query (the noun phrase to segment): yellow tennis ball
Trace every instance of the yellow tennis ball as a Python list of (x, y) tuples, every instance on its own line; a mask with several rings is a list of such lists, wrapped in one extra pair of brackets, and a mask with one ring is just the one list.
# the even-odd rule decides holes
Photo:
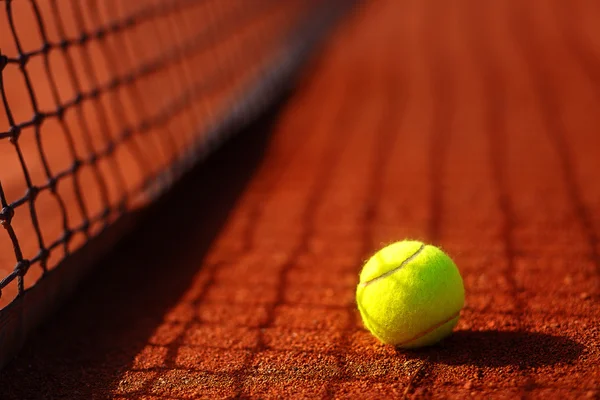
[(464, 304), (464, 290), (463, 281), (458, 269), (450, 257), (437, 247), (417, 241), (406, 240), (394, 243), (380, 250), (367, 261), (362, 270), (356, 292), (357, 304), (364, 324), (372, 334), (385, 343), (404, 348), (415, 348), (434, 344), (450, 334), (458, 322), (460, 312)]

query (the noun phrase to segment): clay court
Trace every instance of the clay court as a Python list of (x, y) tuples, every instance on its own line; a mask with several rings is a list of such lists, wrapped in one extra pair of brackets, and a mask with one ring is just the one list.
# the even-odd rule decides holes
[[(61, 398), (87, 399), (304, 398), (473, 398), (596, 399), (600, 397), (600, 52), (599, 4), (593, 1), (541, 2), (462, 0), (458, 2), (379, 0), (359, 3), (346, 12), (298, 75), (296, 83), (279, 101), (196, 166), (151, 207), (132, 231), (102, 258), (65, 304), (31, 335), (18, 355), (0, 371), (0, 397), (8, 399)], [(454, 334), (433, 347), (408, 351), (384, 345), (364, 329), (356, 306), (355, 291), (363, 261), (384, 245), (408, 237), (441, 246), (455, 261), (463, 275), (467, 301)], [(10, 185), (6, 173), (0, 172), (3, 186)]]

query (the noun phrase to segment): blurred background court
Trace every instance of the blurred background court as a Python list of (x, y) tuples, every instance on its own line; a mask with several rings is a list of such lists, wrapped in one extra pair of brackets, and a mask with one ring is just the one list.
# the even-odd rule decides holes
[[(1, 398), (459, 398), (598, 398), (600, 394), (600, 135), (600, 29), (597, 24), (600, 8), (595, 2), (366, 1), (350, 2), (252, 0), (247, 2), (198, 0), (78, 1), (0, 0), (0, 191), (2, 231), (0, 239), (0, 357), (6, 364), (0, 372)], [(402, 352), (381, 344), (363, 328), (353, 298), (362, 262), (385, 243), (413, 237), (440, 246), (454, 258), (466, 283), (466, 303), (456, 332), (434, 348)]]

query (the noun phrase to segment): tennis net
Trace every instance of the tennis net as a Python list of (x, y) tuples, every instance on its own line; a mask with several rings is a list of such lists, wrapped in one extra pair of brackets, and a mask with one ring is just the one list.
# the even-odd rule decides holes
[(135, 211), (149, 204), (228, 137), (253, 119), (277, 97), (320, 39), (350, 2), (313, 0), (127, 0), (0, 0), (0, 222), (4, 228), (0, 235), (0, 366), (6, 362), (30, 332), (76, 285), (101, 253), (107, 251), (135, 222)]

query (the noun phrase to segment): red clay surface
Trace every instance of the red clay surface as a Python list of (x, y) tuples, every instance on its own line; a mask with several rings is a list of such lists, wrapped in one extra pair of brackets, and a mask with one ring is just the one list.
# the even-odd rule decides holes
[[(279, 110), (274, 127), (260, 126), (233, 141), (182, 184), (130, 241), (121, 245), (65, 308), (32, 339), (17, 359), (0, 373), (2, 396), (9, 399), (38, 398), (316, 398), (598, 398), (600, 394), (600, 184), (596, 174), (600, 169), (600, 36), (597, 25), (600, 6), (595, 2), (519, 2), (381, 1), (362, 6), (337, 32), (288, 102)], [(363, 329), (353, 298), (362, 261), (385, 243), (410, 237), (441, 245), (455, 260), (465, 279), (467, 298), (456, 333), (436, 347), (417, 351), (400, 351), (381, 344)]]

